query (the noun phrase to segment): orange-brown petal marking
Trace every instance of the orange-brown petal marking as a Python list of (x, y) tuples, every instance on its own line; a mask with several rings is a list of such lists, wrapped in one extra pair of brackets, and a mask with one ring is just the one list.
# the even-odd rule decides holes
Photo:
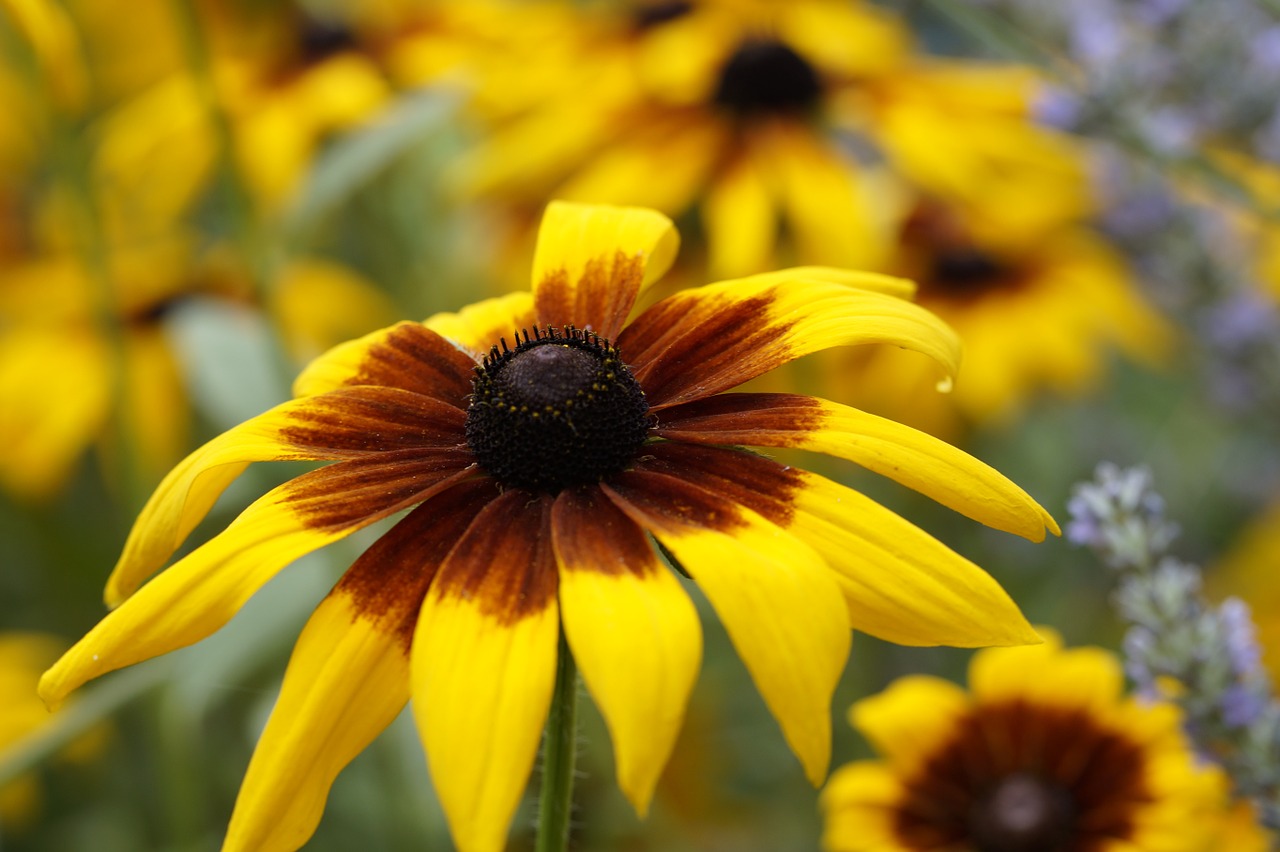
[(638, 461), (635, 469), (681, 479), (705, 493), (720, 495), (732, 504), (741, 505), (783, 527), (789, 524), (794, 512), (790, 497), (803, 485), (802, 472), (748, 452), (670, 442), (657, 442), (648, 446), (646, 457)]
[(407, 660), (422, 601), (441, 564), (475, 517), (498, 493), (492, 480), (481, 478), (464, 481), (436, 495), (415, 508), (362, 554), (345, 573), (332, 593), (348, 596), (354, 615), (376, 623), (382, 632), (395, 635)]
[(793, 278), (776, 273), (709, 285), (670, 296), (639, 315), (617, 338), (618, 348), (625, 353), (654, 410), (725, 391), (804, 355), (835, 346), (883, 342), (922, 352), (937, 361), (946, 376), (954, 374), (959, 365), (960, 343), (954, 332), (941, 320), (919, 306), (887, 293), (848, 285), (820, 270), (796, 269)]
[(571, 281), (569, 270), (562, 268), (547, 270), (535, 290), (535, 308), (537, 317), (545, 324), (572, 324), (596, 330), (606, 337), (616, 333), (635, 301), (644, 278), (644, 265), (642, 257), (617, 251), (612, 256), (596, 257), (587, 261), (577, 282)]
[(324, 451), (323, 457), (331, 459), (347, 458), (414, 448), (439, 449), (461, 446), (464, 442), (465, 412), (456, 405), (393, 387), (353, 386), (310, 398), (301, 406), (289, 413), (288, 423), (279, 429), (279, 440), (303, 449), (319, 449)]
[(800, 448), (847, 459), (913, 489), (980, 523), (1036, 541), (1043, 540), (1046, 528), (1057, 535), (1057, 523), (1028, 494), (993, 468), (946, 442), (900, 423), (827, 400), (789, 394), (732, 393), (719, 395), (664, 409), (655, 433), (673, 440), (704, 444), (742, 444), (751, 446)]
[(661, 276), (672, 263), (679, 241), (671, 220), (655, 211), (636, 208), (594, 206), (552, 201), (547, 209), (540, 228), (533, 264), (533, 294), (537, 323), (544, 326), (575, 326), (611, 339), (617, 334), (643, 288)]
[(297, 396), (310, 395), (349, 385), (370, 385), (403, 389), (463, 408), (470, 386), (474, 360), (450, 341), (419, 323), (402, 322), (394, 326), (338, 346), (311, 362), (295, 380), (294, 391)]
[(579, 486), (562, 491), (556, 498), (551, 511), (550, 520), (555, 552), (561, 564), (571, 570), (597, 571), (608, 575), (629, 574), (642, 577), (663, 569), (642, 529), (617, 508), (596, 486)]
[(358, 524), (363, 525), (421, 502), (451, 481), (469, 475), (474, 463), (468, 452), (457, 450), (431, 452), (416, 449), (385, 453), (336, 463), (298, 477), (280, 486), (284, 504), (299, 517), (304, 525), (313, 529), (339, 529)]
[(557, 588), (557, 572), (550, 535), (551, 498), (516, 489), (504, 492), (477, 514), (442, 566), (435, 582), (436, 596), (443, 601), (455, 598), (471, 601), (478, 610), (499, 624), (511, 624), (543, 611), (554, 602)]

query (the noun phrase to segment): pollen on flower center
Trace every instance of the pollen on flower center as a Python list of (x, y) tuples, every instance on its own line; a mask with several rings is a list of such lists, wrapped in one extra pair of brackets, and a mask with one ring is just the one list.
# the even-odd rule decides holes
[(724, 65), (714, 97), (715, 103), (741, 113), (783, 112), (808, 109), (816, 103), (821, 93), (821, 82), (814, 68), (790, 47), (779, 41), (754, 39), (742, 43)]
[(648, 435), (650, 419), (643, 392), (611, 342), (579, 329), (534, 329), (532, 336), (526, 331), (514, 349), (495, 345), (476, 372), (465, 430), (466, 438), (480, 465), (504, 485), (554, 494), (569, 485), (595, 482), (626, 467)]
[(1067, 790), (1055, 782), (1040, 778), (1028, 772), (1018, 772), (1001, 779), (983, 796), (976, 801), (970, 813), (970, 828), (975, 847), (983, 852), (1053, 852), (1067, 848), (1073, 835), (1072, 828), (1075, 817), (1075, 806)]

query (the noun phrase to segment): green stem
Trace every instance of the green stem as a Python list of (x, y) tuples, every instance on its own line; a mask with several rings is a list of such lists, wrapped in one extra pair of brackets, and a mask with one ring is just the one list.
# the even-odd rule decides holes
[(535, 852), (562, 852), (567, 848), (572, 802), (572, 793), (576, 752), (577, 673), (575, 664), (562, 630), (560, 635), (556, 683), (545, 732), (541, 790)]

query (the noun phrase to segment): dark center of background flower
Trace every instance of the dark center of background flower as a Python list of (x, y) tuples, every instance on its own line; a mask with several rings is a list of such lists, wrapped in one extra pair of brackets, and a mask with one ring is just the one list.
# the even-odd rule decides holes
[(976, 801), (970, 812), (970, 832), (975, 846), (983, 852), (1059, 852), (1067, 847), (1067, 842), (1073, 835), (1072, 829), (1075, 816), (1075, 806), (1069, 793), (1061, 785), (1026, 772), (1018, 772), (1001, 779), (985, 794)]
[(741, 114), (792, 112), (807, 110), (816, 104), (823, 89), (817, 73), (807, 61), (786, 44), (772, 39), (752, 39), (742, 43), (723, 66), (714, 96), (714, 103)]
[(931, 295), (947, 298), (961, 299), (977, 297), (991, 290), (1002, 288), (1014, 282), (1016, 277), (1012, 269), (991, 255), (971, 246), (955, 246), (937, 250), (932, 257), (931, 269), (921, 282), (921, 288)]
[(651, 422), (643, 392), (611, 342), (576, 328), (526, 331), (516, 349), (495, 346), (477, 370), (465, 430), (467, 442), (482, 468), (504, 485), (553, 494), (570, 485), (592, 483), (626, 468), (647, 437)]
[(632, 15), (633, 24), (637, 30), (642, 30), (657, 26), (682, 17), (691, 12), (693, 8), (692, 2), (650, 2), (641, 4), (633, 10)]
[(305, 66), (315, 65), (337, 54), (358, 48), (358, 44), (352, 31), (337, 21), (307, 17), (302, 23), (298, 35), (298, 42), (301, 64)]
[(1146, 783), (1148, 768), (1143, 743), (1099, 722), (1088, 710), (1015, 700), (978, 707), (961, 720), (912, 777), (904, 779), (906, 795), (894, 811), (894, 830), (903, 847), (914, 849), (972, 849), (981, 852), (1071, 852), (1104, 848), (1116, 841), (1129, 841), (1153, 799)]

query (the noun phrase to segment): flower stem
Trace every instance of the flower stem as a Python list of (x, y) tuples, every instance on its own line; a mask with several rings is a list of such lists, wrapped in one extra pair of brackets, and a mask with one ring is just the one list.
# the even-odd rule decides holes
[(535, 852), (562, 852), (567, 848), (572, 802), (572, 793), (576, 752), (577, 673), (575, 664), (562, 630), (560, 636), (558, 653), (557, 676), (545, 733), (541, 791)]

